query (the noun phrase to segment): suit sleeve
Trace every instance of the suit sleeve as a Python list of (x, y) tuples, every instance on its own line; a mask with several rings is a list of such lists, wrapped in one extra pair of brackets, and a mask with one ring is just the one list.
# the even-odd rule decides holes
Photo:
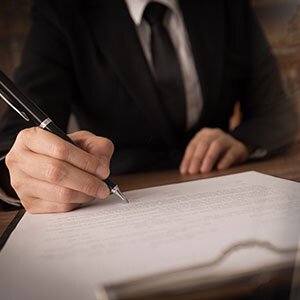
[[(70, 57), (67, 49), (64, 43), (64, 33), (59, 20), (59, 12), (55, 9), (54, 5), (50, 5), (51, 1), (41, 0), (37, 0), (34, 5), (32, 11), (32, 27), (24, 47), (20, 65), (15, 72), (14, 80), (16, 84), (22, 92), (33, 100), (64, 130), (66, 129), (71, 109), (71, 102), (73, 91), (73, 78)], [(9, 108), (0, 121), (0, 154), (3, 155), (7, 153), (13, 144), (19, 131), (26, 127), (33, 126), (33, 124), (28, 124), (17, 114), (13, 110)]]
[(298, 131), (298, 120), (295, 101), (286, 95), (283, 89), (276, 61), (267, 42), (262, 30), (249, 3), (246, 10), (247, 26), (247, 35), (249, 38), (248, 51), (249, 63), (249, 69), (245, 83), (245, 93), (241, 99), (242, 123), (231, 133), (234, 137), (247, 143), (254, 146), (266, 149), (268, 154), (275, 153), (285, 148), (292, 143)]

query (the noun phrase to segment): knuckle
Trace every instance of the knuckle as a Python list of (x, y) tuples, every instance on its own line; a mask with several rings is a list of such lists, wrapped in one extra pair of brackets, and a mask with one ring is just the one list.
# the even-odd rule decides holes
[(105, 148), (109, 150), (110, 153), (113, 153), (114, 151), (114, 145), (111, 140), (107, 138), (103, 138), (103, 142), (105, 146)]
[(193, 150), (193, 149), (197, 147), (199, 141), (198, 141), (197, 137), (194, 137), (190, 142), (187, 147), (187, 149)]
[(59, 212), (68, 212), (74, 209), (75, 207), (74, 205), (70, 204), (62, 204), (59, 209)]
[(6, 166), (9, 168), (15, 164), (17, 160), (17, 158), (14, 154), (13, 150), (12, 150), (6, 155), (5, 162)]
[(204, 138), (205, 139), (198, 140), (196, 144), (195, 142), (195, 151), (198, 152), (202, 152), (202, 150), (208, 148), (210, 146), (210, 142)]
[(58, 162), (59, 163), (53, 163), (49, 164), (46, 168), (45, 174), (46, 178), (49, 182), (56, 183), (58, 183), (64, 180), (64, 179), (67, 175), (67, 171), (66, 170), (62, 165), (62, 164)]
[(99, 164), (100, 163), (98, 163), (94, 160), (89, 157), (83, 157), (81, 161), (82, 167), (82, 169), (89, 172), (92, 171), (96, 170)]
[(28, 141), (31, 136), (32, 138), (32, 135), (36, 134), (37, 130), (36, 131), (36, 127), (29, 127), (31, 128), (26, 128), (20, 131), (17, 136), (16, 141), (17, 142), (25, 143), (24, 142), (24, 141)]
[(219, 135), (223, 134), (223, 131), (219, 128), (210, 128), (211, 135), (212, 134), (216, 136), (221, 136)]
[(200, 134), (206, 137), (210, 137), (211, 135), (215, 134), (214, 128), (204, 127), (205, 128), (201, 128), (203, 129), (199, 131), (199, 135)]
[(203, 129), (197, 132), (195, 136), (195, 138), (200, 138), (201, 136), (206, 134), (206, 128), (203, 128)]
[(73, 191), (70, 189), (61, 187), (60, 189), (59, 187), (59, 191), (58, 194), (59, 194), (58, 198), (61, 202), (66, 203), (70, 203), (73, 198)]
[(81, 130), (77, 132), (80, 134), (83, 135), (94, 135), (94, 134), (86, 130)]
[(22, 186), (22, 181), (18, 179), (19, 178), (15, 176), (11, 176), (10, 179), (10, 183), (14, 190), (16, 191), (20, 190), (20, 189)]
[(36, 211), (35, 207), (31, 204), (30, 205), (30, 201), (27, 201), (21, 197), (20, 198), (21, 204), (22, 204), (26, 211), (32, 214), (36, 213)]
[(214, 132), (219, 133), (217, 134), (221, 134), (224, 132), (219, 128), (214, 128)]
[(192, 139), (188, 146), (187, 147), (187, 151), (191, 151), (195, 149), (197, 146), (197, 140), (196, 139)]
[(69, 155), (69, 151), (67, 145), (66, 147), (66, 143), (62, 142), (60, 143), (56, 143), (52, 148), (52, 153), (55, 158), (62, 160), (67, 160)]
[(215, 139), (212, 143), (212, 147), (214, 147), (216, 149), (221, 149), (223, 147), (223, 143), (222, 139)]
[(211, 142), (207, 140), (203, 140), (201, 143), (201, 146), (207, 149), (208, 147), (209, 149), (209, 147), (211, 143)]
[(84, 193), (88, 195), (96, 196), (99, 186), (99, 184), (97, 184), (96, 180), (95, 180), (92, 178), (87, 178), (84, 183), (84, 184), (82, 188), (83, 193)]
[(200, 161), (200, 157), (196, 156), (195, 156), (191, 159), (191, 163), (194, 164), (201, 162)]
[(16, 139), (19, 140), (24, 140), (30, 133), (31, 132), (32, 132), (31, 128), (28, 128), (21, 130), (18, 134)]

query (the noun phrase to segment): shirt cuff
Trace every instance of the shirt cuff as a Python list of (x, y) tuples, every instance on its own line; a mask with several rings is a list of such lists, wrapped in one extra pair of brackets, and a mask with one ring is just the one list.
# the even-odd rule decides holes
[(9, 196), (0, 188), (0, 199), (5, 202), (9, 204), (17, 207), (21, 207), (21, 203), (19, 199), (13, 198)]
[(253, 150), (250, 154), (248, 158), (249, 159), (258, 159), (266, 157), (268, 153), (267, 149), (263, 148), (257, 148)]

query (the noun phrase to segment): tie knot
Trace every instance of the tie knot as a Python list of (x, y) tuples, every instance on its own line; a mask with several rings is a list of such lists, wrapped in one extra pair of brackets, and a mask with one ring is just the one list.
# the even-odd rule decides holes
[(144, 15), (143, 15), (146, 20), (150, 25), (151, 26), (159, 24), (162, 24), (167, 8), (165, 5), (156, 2), (152, 2), (148, 4), (144, 12)]

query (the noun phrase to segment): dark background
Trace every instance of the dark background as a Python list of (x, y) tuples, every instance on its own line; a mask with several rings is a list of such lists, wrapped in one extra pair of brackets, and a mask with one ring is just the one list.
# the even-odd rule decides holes
[[(15, 68), (19, 62), (21, 50), (27, 34), (30, 28), (30, 9), (32, 0), (1, 0), (0, 9), (0, 69), (4, 72), (11, 78)], [(0, 103), (0, 119), (6, 106), (2, 100)]]
[[(281, 73), (282, 81), (287, 93), (291, 97), (298, 103), (300, 98), (300, 0), (252, 0), (253, 5), (277, 59)], [(1, 0), (0, 9), (0, 69), (4, 71), (11, 79), (14, 71), (19, 62), (22, 47), (30, 27), (30, 8), (33, 0)], [(239, 120), (238, 108), (232, 122), (233, 128)], [(0, 119), (7, 105), (1, 101), (0, 104)]]

